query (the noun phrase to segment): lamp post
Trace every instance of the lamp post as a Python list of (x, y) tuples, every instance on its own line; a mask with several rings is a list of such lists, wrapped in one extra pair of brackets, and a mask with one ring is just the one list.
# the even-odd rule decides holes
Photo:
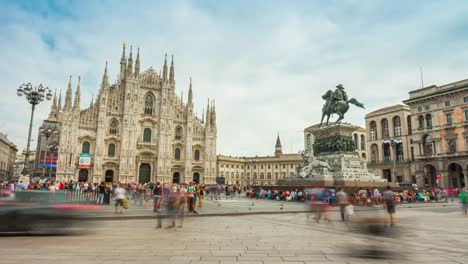
[(51, 100), (52, 96), (51, 89), (44, 87), (40, 84), (34, 88), (30, 82), (26, 84), (22, 84), (17, 90), (17, 95), (20, 96), (26, 95), (26, 100), (32, 105), (28, 136), (26, 153), (25, 154), (25, 164), (22, 174), (25, 176), (30, 173), (29, 168), (29, 164), (30, 146), (31, 136), (35, 106), (41, 102), (45, 100), (43, 99)]
[(396, 181), (397, 176), (396, 175), (396, 165), (397, 153), (397, 149), (396, 147), (397, 145), (402, 143), (402, 140), (395, 138), (394, 139), (390, 139), (384, 140), (384, 144), (388, 144), (392, 147), (394, 151), (393, 168), (393, 177), (392, 181)]
[[(48, 144), (48, 141), (51, 136), (58, 134), (58, 128), (57, 130), (56, 125), (57, 124), (53, 125), (49, 123), (46, 123), (41, 126), (39, 130), (42, 136), (43, 136), (46, 138), (46, 142), (44, 143)], [(44, 163), (42, 164), (43, 170), (42, 176), (45, 177), (45, 167), (47, 163), (47, 149), (50, 147), (48, 146), (45, 148)], [(49, 172), (50, 170), (52, 168), (49, 168)], [(40, 163), (40, 159), (39, 157), (39, 161)]]

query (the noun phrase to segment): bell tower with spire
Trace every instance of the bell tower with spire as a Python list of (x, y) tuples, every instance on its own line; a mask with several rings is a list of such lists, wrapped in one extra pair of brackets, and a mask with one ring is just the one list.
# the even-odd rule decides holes
[(275, 146), (275, 156), (278, 157), (283, 154), (282, 149), (281, 140), (280, 142), (279, 131), (277, 137), (277, 138)]

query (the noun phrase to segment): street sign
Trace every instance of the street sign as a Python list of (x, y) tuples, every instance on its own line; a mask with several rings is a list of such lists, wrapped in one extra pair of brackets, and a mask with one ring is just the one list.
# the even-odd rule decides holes
[(91, 166), (91, 159), (92, 155), (88, 153), (80, 153), (79, 164), (78, 168), (90, 168)]

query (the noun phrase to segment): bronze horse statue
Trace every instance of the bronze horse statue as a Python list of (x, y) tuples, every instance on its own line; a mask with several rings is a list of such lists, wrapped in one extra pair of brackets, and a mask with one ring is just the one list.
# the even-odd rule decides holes
[(349, 109), (349, 104), (352, 104), (356, 106), (364, 109), (364, 105), (360, 102), (358, 101), (354, 98), (352, 98), (346, 101), (344, 100), (340, 100), (333, 102), (333, 97), (334, 93), (332, 90), (328, 90), (322, 97), (323, 99), (327, 101), (327, 103), (323, 106), (322, 111), (322, 115), (321, 122), (319, 126), (321, 126), (323, 122), (325, 116), (327, 116), (326, 123), (327, 126), (329, 122), (329, 120), (332, 114), (338, 114), (338, 118), (335, 123), (339, 123), (344, 117), (344, 115)]

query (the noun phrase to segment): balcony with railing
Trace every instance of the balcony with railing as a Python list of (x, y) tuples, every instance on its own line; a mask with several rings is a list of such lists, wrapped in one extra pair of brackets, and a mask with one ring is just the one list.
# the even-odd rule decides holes
[(397, 164), (402, 164), (410, 162), (410, 160), (406, 160), (402, 157), (396, 157), (398, 158), (394, 161), (395, 160), (390, 157), (384, 157), (384, 159), (380, 160), (374, 160), (368, 161), (368, 165), (383, 165), (387, 164), (391, 165), (395, 162)]

